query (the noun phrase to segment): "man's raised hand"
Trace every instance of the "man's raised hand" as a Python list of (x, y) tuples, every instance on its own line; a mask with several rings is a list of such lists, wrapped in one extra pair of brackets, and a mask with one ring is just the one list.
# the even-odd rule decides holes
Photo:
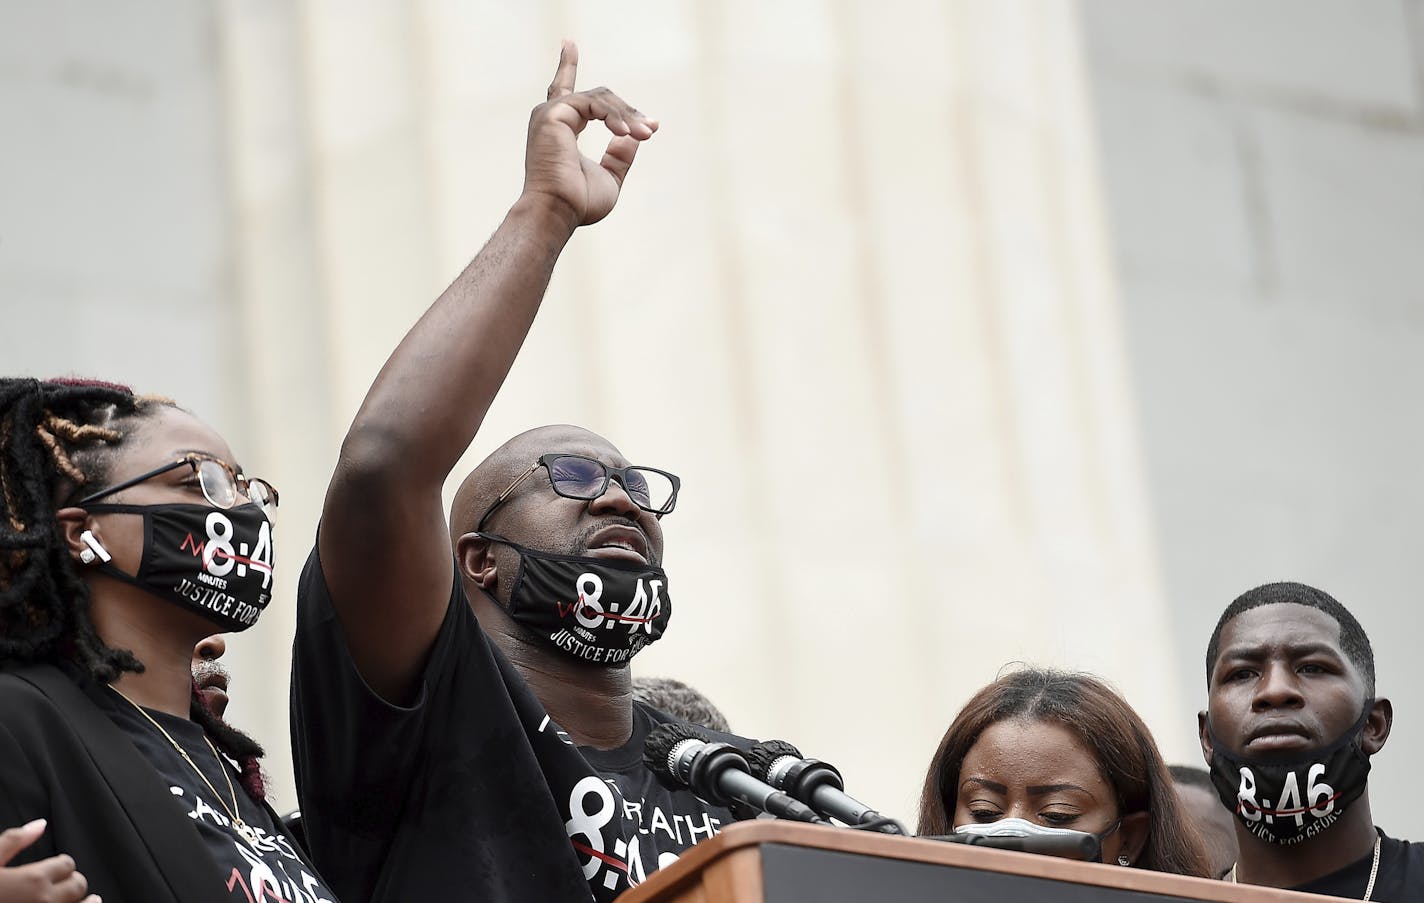
[[(651, 137), (659, 125), (606, 88), (575, 92), (578, 57), (577, 46), (566, 40), (562, 46), (558, 68), (548, 91), (548, 99), (531, 113), (526, 151), (525, 198), (551, 201), (567, 213), (571, 228), (598, 222), (614, 208), (623, 181), (633, 162), (639, 143)], [(576, 139), (590, 121), (602, 121), (613, 136), (600, 160), (596, 162), (580, 154)]]

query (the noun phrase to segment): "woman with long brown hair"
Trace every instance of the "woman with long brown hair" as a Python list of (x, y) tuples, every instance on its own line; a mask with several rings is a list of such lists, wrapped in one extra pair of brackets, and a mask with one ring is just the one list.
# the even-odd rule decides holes
[(1000, 677), (974, 695), (948, 728), (931, 763), (921, 797), (918, 831), (922, 836), (993, 830), (975, 827), (1015, 818), (1030, 823), (1025, 829), (1069, 829), (1098, 835), (1104, 862), (1205, 878), (1209, 875), (1202, 844), (1179, 801), (1162, 758), (1147, 727), (1123, 698), (1096, 678), (1085, 674), (1029, 667)]

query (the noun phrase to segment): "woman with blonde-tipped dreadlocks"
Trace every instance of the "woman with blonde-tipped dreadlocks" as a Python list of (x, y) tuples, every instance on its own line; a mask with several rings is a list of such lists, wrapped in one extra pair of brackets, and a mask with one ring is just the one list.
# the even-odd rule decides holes
[(332, 896), (264, 800), (258, 744), (222, 721), (191, 675), (195, 649), (221, 652), (221, 643), (202, 643), (211, 633), (243, 630), (254, 623), (272, 595), (272, 521), (278, 495), (267, 482), (245, 476), (221, 435), (168, 400), (136, 395), (123, 386), (92, 381), (0, 379), (0, 826), (26, 825), (25, 846), (9, 863), (14, 866), (72, 856), (77, 870), (55, 896), (78, 900), (88, 890), (108, 901), (328, 901)]

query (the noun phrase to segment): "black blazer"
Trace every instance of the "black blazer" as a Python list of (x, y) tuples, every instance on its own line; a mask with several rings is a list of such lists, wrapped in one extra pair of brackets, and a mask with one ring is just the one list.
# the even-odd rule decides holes
[(43, 838), (11, 861), (13, 866), (68, 852), (89, 882), (90, 892), (100, 894), (107, 903), (198, 903), (231, 899), (222, 890), (221, 869), (181, 807), (173, 804), (166, 784), (101, 707), (100, 687), (80, 685), (56, 667), (41, 664), (0, 673), (0, 828), (14, 827), (43, 816), (49, 823)]

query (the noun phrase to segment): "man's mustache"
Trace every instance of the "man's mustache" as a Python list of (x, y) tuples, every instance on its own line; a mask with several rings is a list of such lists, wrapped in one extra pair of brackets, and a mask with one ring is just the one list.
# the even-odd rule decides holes
[(218, 661), (203, 660), (192, 666), (192, 677), (195, 683), (200, 686), (207, 686), (217, 682), (226, 687), (230, 680), (230, 674)]

